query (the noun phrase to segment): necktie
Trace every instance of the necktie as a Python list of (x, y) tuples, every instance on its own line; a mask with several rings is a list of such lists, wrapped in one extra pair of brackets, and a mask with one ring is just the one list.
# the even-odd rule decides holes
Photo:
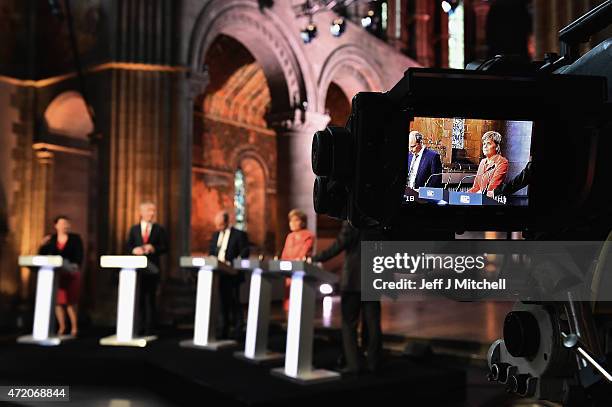
[(145, 229), (145, 231), (143, 235), (143, 243), (147, 244), (149, 240), (150, 234), (150, 223), (147, 223), (147, 225)]
[(222, 233), (220, 241), (220, 244), (218, 248), (218, 253), (217, 257), (219, 260), (224, 262), (226, 260), (225, 256), (226, 254), (230, 231), (226, 230), (222, 232)]
[(226, 231), (220, 231), (219, 234), (217, 242), (217, 249), (220, 249), (222, 245), (224, 233)]

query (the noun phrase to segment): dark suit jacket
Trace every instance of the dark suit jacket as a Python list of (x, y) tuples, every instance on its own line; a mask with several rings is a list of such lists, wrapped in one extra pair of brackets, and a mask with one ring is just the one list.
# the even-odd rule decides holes
[[(435, 151), (428, 148), (424, 148), (420, 163), (417, 172), (415, 180), (415, 188), (419, 188), (426, 185), (425, 184), (432, 174), (438, 174), (442, 172), (442, 165), (440, 155)], [(442, 175), (436, 175), (431, 177), (431, 178), (427, 184), (428, 187), (442, 187)], [(409, 152), (408, 165), (408, 169), (410, 169), (414, 155)]]
[[(168, 244), (166, 231), (162, 226), (156, 223), (153, 223), (150, 234), (148, 243), (152, 245), (155, 249), (154, 253), (147, 255), (148, 260), (159, 268), (160, 266), (160, 256), (164, 254), (168, 251)], [(127, 241), (126, 250), (127, 254), (132, 254), (132, 250), (136, 247), (143, 246), (144, 244), (142, 237), (141, 227), (140, 222), (130, 228)]]
[(529, 185), (531, 181), (532, 166), (532, 162), (530, 160), (524, 169), (508, 183), (504, 183), (495, 188), (494, 192), (496, 196), (500, 195), (504, 195), (508, 196), (513, 194), (523, 188)]
[(69, 233), (67, 242), (63, 250), (59, 251), (57, 247), (57, 234), (53, 234), (48, 242), (39, 248), (39, 254), (44, 255), (59, 255), (71, 262), (81, 266), (83, 261), (83, 245), (81, 237), (77, 234)]
[(324, 262), (338, 255), (345, 250), (345, 256), (342, 274), (340, 282), (340, 289), (344, 292), (361, 292), (361, 280), (360, 275), (361, 271), (360, 240), (360, 232), (346, 221), (344, 221), (339, 234), (333, 244), (323, 251), (312, 257), (313, 262)]
[[(249, 246), (248, 237), (246, 233), (231, 226), (230, 230), (230, 234), (225, 254), (225, 260), (231, 263), (236, 257), (248, 258), (250, 253)], [(209, 254), (212, 256), (217, 256), (218, 252), (217, 243), (220, 231), (213, 233), (211, 243), (210, 241)], [(240, 273), (236, 276), (222, 275), (221, 278), (234, 283), (239, 284), (244, 281), (244, 273)]]
[[(231, 262), (237, 257), (248, 258), (250, 253), (249, 248), (248, 237), (246, 233), (231, 226), (230, 231), (230, 235), (225, 255), (226, 261)], [(209, 249), (209, 254), (217, 257), (218, 253), (217, 243), (219, 235), (218, 231), (213, 234)]]

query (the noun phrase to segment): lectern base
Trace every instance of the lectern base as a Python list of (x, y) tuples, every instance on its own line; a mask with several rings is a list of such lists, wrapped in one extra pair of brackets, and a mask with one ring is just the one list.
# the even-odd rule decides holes
[(271, 370), (271, 375), (302, 385), (307, 385), (314, 384), (339, 380), (341, 377), (340, 373), (328, 370), (322, 369), (316, 369), (309, 372), (303, 373), (296, 377), (287, 375), (285, 371), (284, 367), (280, 368), (276, 368)]
[(276, 362), (284, 360), (284, 354), (282, 353), (273, 352), (269, 351), (262, 355), (258, 355), (254, 357), (249, 357), (245, 355), (244, 351), (242, 351), (233, 353), (235, 357), (241, 360), (256, 364), (263, 364)]
[(157, 339), (157, 336), (152, 336), (136, 337), (126, 341), (124, 340), (118, 340), (116, 335), (113, 335), (100, 339), (99, 344), (105, 346), (117, 346), (140, 347), (145, 347), (148, 343)]
[(179, 342), (179, 346), (184, 347), (199, 349), (215, 351), (224, 348), (233, 347), (238, 345), (236, 341), (232, 340), (224, 340), (212, 341), (205, 345), (201, 345), (195, 344), (193, 340), (184, 340)]
[(75, 337), (71, 335), (62, 335), (58, 336), (50, 337), (46, 339), (36, 339), (31, 335), (27, 335), (25, 336), (21, 336), (17, 338), (17, 342), (24, 344), (34, 344), (44, 346), (58, 346), (63, 342), (68, 340), (75, 339)]

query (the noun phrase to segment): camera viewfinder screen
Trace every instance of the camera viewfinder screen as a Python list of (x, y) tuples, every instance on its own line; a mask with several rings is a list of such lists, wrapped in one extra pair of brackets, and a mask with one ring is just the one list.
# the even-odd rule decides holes
[(531, 158), (530, 153), (533, 122), (529, 121), (471, 119), (467, 118), (439, 118), (417, 117), (410, 124), (409, 146), (407, 151), (408, 165), (404, 203), (408, 205), (423, 204), (469, 206), (503, 205), (518, 206), (527, 206), (529, 185), (531, 177)]

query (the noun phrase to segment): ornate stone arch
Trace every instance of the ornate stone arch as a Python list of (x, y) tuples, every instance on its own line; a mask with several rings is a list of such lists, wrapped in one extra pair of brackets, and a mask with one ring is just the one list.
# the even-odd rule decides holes
[(202, 8), (196, 20), (189, 43), (188, 60), (193, 72), (201, 72), (204, 59), (209, 48), (219, 33), (233, 38), (246, 47), (263, 69), (271, 93), (273, 114), (286, 113), (299, 109), (305, 109), (308, 103), (316, 103), (317, 92), (309, 69), (301, 68), (307, 65), (299, 47), (290, 32), (283, 32), (285, 26), (274, 12), (268, 9), (260, 10), (256, 2), (249, 0), (212, 0)]
[(232, 170), (235, 170), (243, 159), (249, 158), (253, 159), (259, 163), (263, 170), (265, 178), (266, 184), (272, 183), (270, 170), (263, 156), (253, 147), (249, 145), (244, 145), (233, 150), (229, 158), (228, 162), (230, 163)]
[(353, 44), (348, 44), (337, 48), (330, 54), (324, 63), (318, 82), (318, 102), (317, 111), (324, 111), (327, 90), (331, 82), (335, 82), (350, 99), (358, 92), (363, 91), (381, 91), (383, 88), (383, 78), (380, 67), (372, 64), (371, 59), (361, 48)]

